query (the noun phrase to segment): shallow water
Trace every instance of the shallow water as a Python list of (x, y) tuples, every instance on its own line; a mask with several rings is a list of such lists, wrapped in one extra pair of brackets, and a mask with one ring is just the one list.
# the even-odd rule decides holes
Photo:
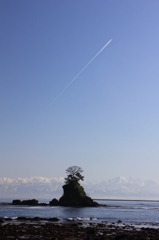
[(61, 207), (47, 207), (39, 206), (35, 207), (23, 206), (6, 206), (0, 205), (0, 217), (10, 217), (14, 218), (19, 216), (34, 217), (41, 217), (45, 218), (56, 217), (60, 219), (80, 220), (89, 221), (90, 219), (93, 221), (101, 221), (116, 222), (120, 220), (124, 223), (131, 224), (131, 223), (135, 224), (142, 223), (149, 223), (159, 225), (159, 202), (143, 201), (97, 201), (98, 203), (107, 205), (107, 207), (101, 206), (103, 207), (87, 207), (83, 208)]

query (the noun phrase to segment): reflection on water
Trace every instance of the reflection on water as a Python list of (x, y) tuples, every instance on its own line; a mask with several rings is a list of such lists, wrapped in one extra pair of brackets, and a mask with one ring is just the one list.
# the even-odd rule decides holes
[(69, 216), (74, 217), (81, 216), (84, 212), (84, 208), (80, 208), (70, 207), (62, 207), (61, 209), (63, 217), (64, 216)]

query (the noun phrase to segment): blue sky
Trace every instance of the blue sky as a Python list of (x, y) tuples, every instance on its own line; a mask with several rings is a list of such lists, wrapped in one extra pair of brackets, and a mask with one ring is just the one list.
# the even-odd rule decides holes
[[(9, 177), (13, 178), (34, 176), (55, 177), (65, 176), (65, 171), (69, 166), (77, 165), (83, 168), (86, 179), (91, 180), (100, 180), (117, 176), (136, 177), (159, 180), (158, 170), (159, 166), (159, 29), (159, 1), (136, 0), (132, 1), (97, 1), (91, 0), (71, 1), (32, 1), (8, 0), (0, 3), (0, 102), (0, 177)], [(100, 54), (54, 103), (53, 101), (61, 91), (80, 71), (111, 38), (112, 41)]]

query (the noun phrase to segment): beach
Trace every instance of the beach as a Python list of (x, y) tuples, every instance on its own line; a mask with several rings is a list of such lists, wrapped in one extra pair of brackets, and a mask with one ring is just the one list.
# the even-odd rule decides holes
[(139, 224), (137, 226), (125, 224), (120, 221), (116, 223), (104, 221), (100, 223), (94, 223), (80, 222), (68, 220), (64, 222), (60, 222), (59, 219), (55, 218), (31, 218), (20, 217), (16, 219), (6, 218), (1, 218), (0, 229), (0, 240), (12, 239), (16, 240), (23, 239), (30, 240), (32, 239), (37, 240), (41, 239), (56, 240), (96, 240), (100, 239), (100, 240), (104, 239), (121, 240), (130, 239), (134, 240), (135, 239), (143, 240), (147, 239), (159, 239), (159, 231), (158, 226), (154, 225), (150, 226), (146, 224), (145, 225)]

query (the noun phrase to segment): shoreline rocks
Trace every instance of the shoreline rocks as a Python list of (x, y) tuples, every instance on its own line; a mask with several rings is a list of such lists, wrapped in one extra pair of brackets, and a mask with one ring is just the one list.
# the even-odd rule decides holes
[(38, 203), (38, 200), (34, 199), (28, 200), (22, 200), (22, 201), (18, 199), (14, 200), (13, 200), (11, 204), (12, 205), (22, 205), (26, 206), (24, 205), (31, 206), (49, 206), (49, 204), (45, 203)]
[(18, 199), (12, 201), (12, 203), (0, 203), (0, 205), (9, 206), (7, 205), (24, 206), (48, 206), (46, 207), (57, 206), (74, 207), (107, 207), (107, 205), (105, 204), (99, 204), (89, 197), (87, 196), (83, 199), (80, 198), (76, 200), (71, 200), (66, 198), (66, 200), (63, 196), (59, 199), (61, 200), (56, 200), (58, 199), (54, 198), (48, 203), (39, 203), (38, 200), (34, 199), (30, 200), (22, 200), (22, 201)]
[(121, 225), (117, 223), (116, 224), (112, 223), (105, 222), (97, 223), (88, 223), (84, 224), (84, 222), (80, 222), (58, 223), (60, 219), (54, 218), (50, 218), (46, 219), (36, 217), (32, 218), (19, 217), (17, 220), (8, 219), (8, 221), (4, 218), (1, 219), (0, 224), (0, 240), (13, 239), (20, 239), (25, 238), (26, 240), (32, 239), (37, 240), (41, 239), (54, 240), (52, 239), (61, 240), (120, 240), (146, 240), (144, 239), (159, 240), (159, 228), (154, 228), (146, 227), (137, 228), (131, 225), (124, 225), (124, 223)]
[(24, 205), (33, 206), (37, 206), (38, 204), (38, 200), (34, 199), (28, 200), (24, 200), (22, 201), (18, 199), (12, 201), (12, 205)]

